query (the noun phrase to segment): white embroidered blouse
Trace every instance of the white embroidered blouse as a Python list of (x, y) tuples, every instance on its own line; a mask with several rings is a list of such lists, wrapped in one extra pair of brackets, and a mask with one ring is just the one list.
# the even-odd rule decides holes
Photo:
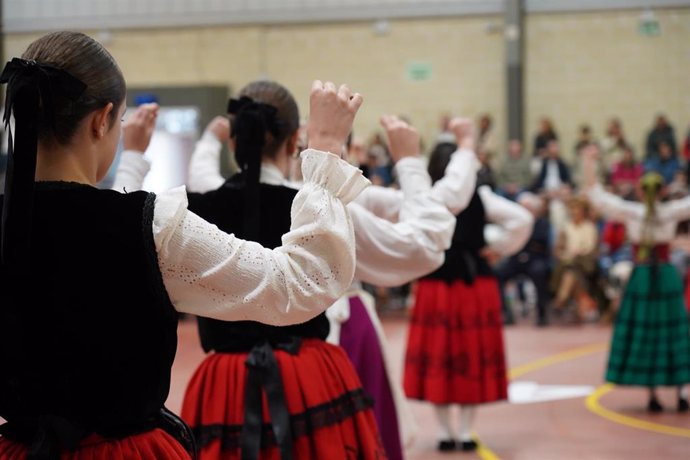
[[(430, 179), (421, 158), (403, 158), (395, 166), (401, 189), (394, 192), (397, 202), (394, 210), (385, 209), (387, 202), (379, 202), (379, 197), (389, 193), (389, 189), (375, 186), (367, 187), (362, 194), (368, 194), (365, 199), (349, 203), (347, 208), (351, 216), (355, 234), (356, 250), (356, 262), (355, 279), (381, 286), (397, 286), (431, 272), (443, 263), (445, 250), (449, 247), (455, 226), (455, 217), (448, 211), (440, 196), (442, 192), (432, 193)], [(218, 188), (225, 180), (220, 173), (220, 159), (221, 143), (211, 133), (205, 133), (197, 143), (190, 165), (188, 184), (190, 191), (204, 192)], [(276, 168), (263, 163), (261, 174), (261, 182), (297, 187), (301, 185), (288, 182)], [(468, 168), (467, 160), (456, 163), (456, 170), (460, 176)], [(442, 193), (457, 196), (457, 187)]]
[[(352, 223), (345, 205), (355, 198), (369, 183), (358, 170), (332, 154), (308, 149), (302, 153), (302, 170), (305, 181), (293, 202), (290, 232), (283, 236), (282, 245), (271, 251), (254, 242), (245, 241), (223, 232), (187, 209), (186, 191), (183, 186), (156, 195), (153, 230), (158, 259), (164, 283), (173, 304), (178, 311), (225, 320), (252, 320), (274, 325), (284, 325), (303, 322), (324, 310), (349, 287), (355, 270), (355, 245)], [(139, 189), (150, 166), (140, 153), (124, 151), (122, 156), (113, 188), (120, 191)]]
[[(625, 200), (618, 196), (607, 192), (601, 185), (597, 184), (590, 188), (587, 193), (591, 203), (598, 211), (604, 214), (609, 218), (624, 223), (629, 240), (633, 243), (640, 243), (643, 238), (644, 222), (646, 214), (646, 209), (643, 203), (629, 200)], [(683, 198), (656, 204), (656, 215), (653, 230), (653, 235), (655, 243), (668, 243), (675, 237), (678, 223), (690, 218), (690, 197)]]

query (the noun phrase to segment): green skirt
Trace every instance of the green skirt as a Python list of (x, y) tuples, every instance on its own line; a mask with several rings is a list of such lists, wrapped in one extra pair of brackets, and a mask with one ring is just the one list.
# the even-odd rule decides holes
[(649, 265), (636, 266), (627, 284), (615, 324), (606, 377), (607, 382), (625, 385), (650, 386), (674, 386), (690, 382), (690, 328), (683, 295), (683, 285), (677, 270), (669, 264), (661, 264), (653, 268)]

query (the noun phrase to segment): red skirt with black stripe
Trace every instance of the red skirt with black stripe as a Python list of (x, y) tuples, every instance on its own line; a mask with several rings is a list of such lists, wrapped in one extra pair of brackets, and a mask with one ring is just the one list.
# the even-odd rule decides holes
[[(370, 402), (364, 393), (359, 379), (347, 356), (341, 348), (317, 339), (304, 339), (297, 355), (278, 349), (274, 351), (282, 379), (286, 406), (290, 415), (294, 458), (301, 460), (334, 459), (386, 459), (379, 435)], [(244, 419), (245, 385), (247, 373), (246, 360), (249, 353), (215, 353), (209, 355), (196, 371), (188, 386), (183, 404), (182, 417), (195, 432), (200, 451), (199, 460), (233, 460), (241, 458), (241, 436)], [(263, 414), (260, 460), (280, 460), (280, 452), (275, 442), (265, 395), (262, 404)]]
[[(97, 435), (92, 435), (83, 440), (76, 451), (60, 453), (60, 460), (92, 460), (97, 459), (120, 460), (191, 460), (190, 456), (179, 442), (162, 429), (155, 429), (147, 432), (115, 440), (107, 439)], [(0, 437), (0, 460), (23, 460), (27, 457), (28, 447), (21, 443), (15, 442), (4, 437)]]
[(478, 277), (471, 285), (458, 280), (450, 284), (441, 280), (423, 279), (418, 282), (415, 306), (412, 313), (405, 361), (404, 388), (409, 398), (428, 401), (437, 404), (479, 404), (507, 399), (507, 376), (503, 340), (500, 292), (496, 279), (492, 277)]

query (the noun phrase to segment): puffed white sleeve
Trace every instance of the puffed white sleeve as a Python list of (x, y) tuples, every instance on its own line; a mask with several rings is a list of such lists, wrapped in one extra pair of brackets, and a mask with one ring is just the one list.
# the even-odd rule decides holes
[[(465, 149), (458, 149), (451, 157), (443, 177), (434, 184), (431, 189), (432, 196), (444, 204), (450, 212), (457, 216), (469, 204), (477, 184), (477, 171), (480, 166), (474, 151)], [(366, 208), (377, 216), (393, 221), (397, 220), (402, 207), (403, 195), (401, 191), (382, 187), (370, 187), (357, 198), (356, 202)]]
[(130, 150), (126, 150), (121, 153), (112, 188), (112, 190), (122, 192), (135, 191), (141, 189), (145, 178), (151, 167), (149, 162), (144, 156), (143, 152)]
[(644, 205), (624, 199), (616, 195), (606, 191), (600, 184), (596, 184), (586, 190), (586, 195), (594, 208), (601, 213), (606, 215), (606, 217), (613, 220), (624, 221), (634, 219), (642, 216), (644, 212)]
[(446, 168), (444, 177), (440, 179), (433, 185), (432, 192), (434, 196), (441, 200), (454, 215), (458, 214), (467, 207), (474, 193), (476, 185), (476, 178), (479, 167), (479, 163), (474, 152), (467, 149), (460, 149), (451, 155), (451, 160)]
[(398, 222), (400, 211), (404, 200), (404, 195), (402, 191), (396, 188), (379, 186), (373, 185), (365, 189), (357, 198), (354, 202), (365, 208), (376, 216), (392, 222)]
[(222, 143), (211, 133), (205, 132), (196, 144), (190, 160), (187, 182), (188, 191), (202, 193), (217, 189), (226, 181), (220, 173), (220, 156), (222, 148)]
[(430, 179), (420, 158), (405, 158), (396, 165), (402, 199), (398, 219), (394, 222), (378, 217), (357, 202), (348, 205), (353, 221), (355, 231), (357, 248), (357, 263), (355, 277), (359, 280), (380, 286), (397, 286), (429, 273), (440, 266), (444, 262), (445, 251), (450, 245), (455, 228), (456, 218), (450, 213), (442, 202), (431, 194)]
[(509, 256), (514, 254), (521, 250), (527, 242), (532, 232), (534, 223), (533, 215), (523, 206), (500, 196), (494, 193), (489, 186), (482, 186), (477, 190), (485, 210), (487, 221), (497, 224), (501, 227), (500, 235), (495, 240), (491, 242), (490, 247), (503, 256)]
[(352, 225), (346, 206), (369, 183), (358, 170), (330, 153), (308, 150), (302, 153), (302, 167), (305, 183), (293, 200), (291, 212), (291, 230), (282, 237), (282, 246), (269, 250), (254, 242), (245, 241), (225, 233), (188, 210), (184, 186), (156, 196), (154, 212), (153, 233), (163, 281), (173, 304), (178, 311), (224, 320), (252, 320), (273, 325), (285, 325), (303, 322), (323, 311), (349, 287), (355, 270), (355, 246)]
[(690, 219), (690, 196), (672, 200), (671, 201), (664, 203), (660, 206), (660, 210), (659, 217), (665, 221), (682, 221)]

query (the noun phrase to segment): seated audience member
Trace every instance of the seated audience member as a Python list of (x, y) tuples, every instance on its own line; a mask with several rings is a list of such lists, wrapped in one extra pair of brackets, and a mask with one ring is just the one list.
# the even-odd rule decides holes
[(549, 278), (551, 270), (551, 253), (550, 249), (551, 227), (547, 212), (547, 207), (544, 199), (527, 191), (518, 197), (518, 202), (530, 211), (535, 219), (532, 233), (529, 240), (522, 250), (506, 259), (501, 260), (495, 268), (495, 272), (501, 286), (503, 305), (504, 323), (510, 324), (514, 322), (513, 313), (506, 301), (505, 290), (506, 283), (513, 281), (520, 277), (524, 277), (530, 280), (535, 285), (537, 310), (536, 325), (541, 326), (548, 325), (547, 305), (549, 301)]
[(548, 199), (551, 222), (556, 233), (560, 232), (567, 218), (567, 211), (564, 203), (570, 198), (573, 185), (571, 172), (568, 166), (560, 157), (559, 143), (556, 139), (548, 142), (543, 160), (537, 177), (530, 189), (530, 191), (541, 194)]
[(578, 137), (575, 143), (573, 150), (574, 155), (577, 156), (582, 148), (591, 143), (595, 142), (594, 138), (592, 134), (590, 126), (586, 124), (580, 126)]
[(634, 193), (635, 187), (642, 175), (643, 171), (642, 165), (635, 160), (634, 153), (631, 147), (626, 145), (621, 151), (621, 159), (613, 165), (610, 177), (610, 182), (615, 193), (625, 198), (631, 197)]
[(546, 151), (549, 142), (558, 139), (557, 133), (555, 131), (552, 121), (548, 118), (541, 118), (539, 125), (539, 129), (534, 138), (533, 155), (535, 157), (542, 157)]
[(513, 200), (532, 183), (532, 174), (530, 168), (530, 159), (524, 156), (521, 141), (517, 139), (512, 139), (508, 145), (508, 154), (497, 173), (497, 184), (500, 194), (509, 199)]
[(668, 184), (667, 193), (667, 197), (670, 199), (675, 199), (682, 198), (688, 195), (689, 191), (688, 186), (687, 176), (685, 172), (681, 169), (676, 171), (676, 172), (672, 181)]
[(644, 171), (647, 172), (653, 171), (659, 173), (663, 178), (665, 183), (668, 184), (672, 182), (677, 171), (681, 170), (681, 164), (676, 154), (669, 143), (661, 142), (658, 147), (658, 154), (648, 157), (644, 163)]
[(601, 151), (604, 163), (609, 171), (611, 171), (614, 165), (622, 159), (624, 150), (630, 146), (626, 139), (623, 130), (621, 122), (618, 118), (613, 118), (608, 123), (605, 136), (601, 139)]
[(669, 122), (665, 115), (661, 114), (656, 118), (654, 127), (650, 131), (647, 137), (646, 146), (646, 160), (661, 155), (662, 144), (666, 144), (669, 148), (673, 156), (677, 155), (678, 151), (674, 128)]
[[(578, 189), (582, 188), (583, 175), (582, 172), (582, 161), (581, 152), (586, 148), (593, 145), (596, 149), (600, 150), (599, 144), (592, 142), (584, 144), (577, 144), (581, 146), (575, 153), (572, 165), (571, 172), (572, 180), (576, 188)], [(605, 163), (603, 155), (598, 155), (596, 163), (596, 173), (599, 180), (603, 183), (608, 183), (610, 172)]]
[(560, 314), (572, 299), (576, 299), (580, 319), (590, 318), (595, 311), (596, 303), (589, 293), (594, 291), (597, 272), (598, 242), (599, 241), (597, 228), (589, 214), (589, 204), (585, 199), (577, 197), (572, 199), (569, 204), (569, 219), (559, 234), (555, 249), (555, 255), (557, 260), (551, 281), (551, 288), (555, 295), (555, 308)]
[(571, 173), (569, 167), (560, 157), (560, 150), (558, 140), (550, 140), (546, 146), (546, 153), (542, 163), (540, 171), (535, 181), (532, 186), (532, 191), (539, 192), (545, 192), (548, 196), (564, 187), (572, 187), (572, 182)]

